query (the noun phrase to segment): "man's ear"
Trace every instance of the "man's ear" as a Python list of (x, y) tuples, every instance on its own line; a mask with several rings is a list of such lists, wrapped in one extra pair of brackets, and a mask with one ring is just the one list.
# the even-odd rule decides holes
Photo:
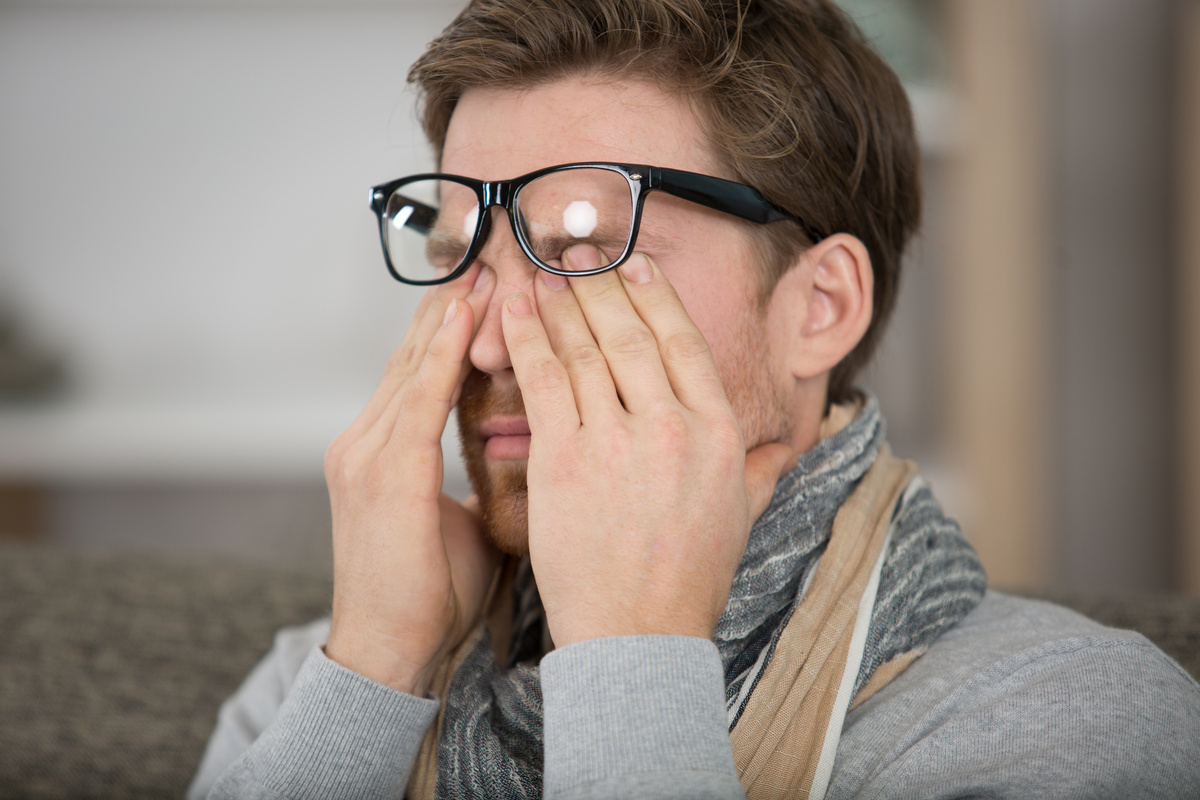
[(873, 306), (873, 275), (869, 254), (859, 238), (840, 232), (823, 240), (801, 254), (796, 264), (780, 279), (769, 302), (768, 313), (776, 318), (771, 323), (785, 338), (787, 365), (793, 377), (803, 380), (815, 378), (828, 372), (854, 349), (869, 327)]

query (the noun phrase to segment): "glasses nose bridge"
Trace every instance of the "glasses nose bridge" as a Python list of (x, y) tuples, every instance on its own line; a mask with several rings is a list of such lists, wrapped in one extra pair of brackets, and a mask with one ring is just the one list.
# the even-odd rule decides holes
[[(528, 260), (533, 261), (518, 229), (518, 222), (515, 210), (514, 199), (521, 186), (521, 180), (481, 181), (479, 193), (480, 201), (481, 224), (475, 245), (472, 249), (477, 253), (482, 251), (490, 237), (492, 226), (490, 210), (497, 206), (503, 209), (514, 238)], [(535, 261), (533, 266), (537, 266)]]
[(480, 188), (481, 215), (490, 220), (483, 222), (479, 234), (480, 240), (477, 244), (478, 248), (482, 249), (490, 233), (491, 226), (490, 219), (490, 208), (500, 206), (504, 211), (513, 234), (524, 251), (525, 249), (521, 234), (518, 230), (518, 223), (513, 201), (521, 185), (519, 179), (513, 180), (481, 181)]
[(514, 182), (509, 180), (485, 181), (481, 182), (480, 192), (482, 209), (484, 213), (494, 206), (501, 206), (507, 211), (511, 210), (512, 199), (515, 194)]

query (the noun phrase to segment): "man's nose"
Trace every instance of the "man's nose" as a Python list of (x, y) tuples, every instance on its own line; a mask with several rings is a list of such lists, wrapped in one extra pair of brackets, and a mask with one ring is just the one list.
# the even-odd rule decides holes
[(471, 363), (476, 369), (494, 376), (512, 369), (501, 325), (502, 304), (515, 293), (524, 292), (537, 309), (532, 282), (537, 268), (524, 253), (517, 242), (503, 209), (496, 207), (489, 210), (493, 216), (489, 237), (476, 259), (495, 272), (497, 283), (485, 312), (478, 332), (469, 351)]

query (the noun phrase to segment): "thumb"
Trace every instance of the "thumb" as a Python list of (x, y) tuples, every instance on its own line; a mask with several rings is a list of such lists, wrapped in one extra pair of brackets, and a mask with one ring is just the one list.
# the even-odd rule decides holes
[(745, 478), (751, 524), (757, 520), (767, 508), (779, 479), (796, 464), (797, 454), (788, 446), (781, 443), (766, 443), (746, 453)]

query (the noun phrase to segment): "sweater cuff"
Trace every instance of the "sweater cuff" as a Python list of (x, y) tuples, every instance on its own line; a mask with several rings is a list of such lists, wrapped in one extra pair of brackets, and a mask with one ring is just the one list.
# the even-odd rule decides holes
[(589, 786), (613, 785), (634, 776), (637, 783), (656, 782), (655, 777), (682, 780), (695, 777), (741, 793), (727, 728), (722, 667), (717, 649), (711, 641), (688, 636), (629, 636), (596, 639), (569, 645), (544, 656), (540, 666), (545, 718), (545, 793), (548, 797), (577, 793)]
[(283, 796), (314, 798), (339, 797), (374, 798), (395, 798), (401, 796), (422, 741), (440, 706), (436, 700), (418, 698), (375, 682), (330, 660), (320, 648), (314, 648), (306, 659), (277, 716), (248, 755), (248, 768), (258, 781)]

